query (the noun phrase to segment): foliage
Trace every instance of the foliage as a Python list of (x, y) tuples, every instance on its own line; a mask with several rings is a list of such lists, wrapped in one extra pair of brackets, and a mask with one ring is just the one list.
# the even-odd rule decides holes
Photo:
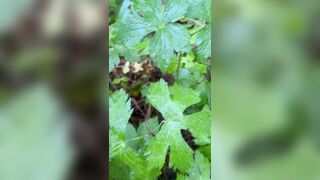
[[(156, 179), (160, 177), (168, 178), (166, 168), (174, 172), (174, 177), (180, 179), (210, 179), (210, 146), (211, 130), (210, 87), (211, 29), (211, 0), (188, 1), (178, 0), (124, 0), (121, 5), (114, 5), (119, 11), (110, 17), (113, 21), (109, 25), (109, 66), (111, 94), (109, 98), (109, 126), (109, 163), (110, 179)], [(141, 105), (137, 105), (136, 99), (141, 98), (141, 103), (147, 107), (145, 115)], [(139, 110), (143, 114), (143, 118), (138, 119), (138, 123), (134, 118)], [(183, 131), (191, 134), (191, 140), (187, 140), (187, 136)], [(151, 65), (145, 65), (150, 60)], [(132, 79), (137, 76), (141, 78)]]
[(70, 144), (70, 139), (67, 137), (70, 132), (69, 116), (65, 114), (65, 112), (61, 106), (60, 102), (47, 85), (42, 84), (38, 84), (34, 86), (26, 89), (18, 94), (13, 98), (9, 99), (2, 104), (0, 110), (0, 175), (1, 179), (46, 179), (50, 180), (63, 179), (69, 166), (72, 162), (73, 156), (73, 149)]

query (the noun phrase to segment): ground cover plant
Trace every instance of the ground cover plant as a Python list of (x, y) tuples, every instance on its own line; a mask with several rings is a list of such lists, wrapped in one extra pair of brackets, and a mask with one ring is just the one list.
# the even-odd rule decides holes
[(128, 0), (120, 1), (114, 0), (109, 3), (109, 179), (144, 179), (211, 179), (210, 175), (211, 111), (210, 91), (211, 79), (211, 67), (210, 63), (211, 53), (211, 0)]

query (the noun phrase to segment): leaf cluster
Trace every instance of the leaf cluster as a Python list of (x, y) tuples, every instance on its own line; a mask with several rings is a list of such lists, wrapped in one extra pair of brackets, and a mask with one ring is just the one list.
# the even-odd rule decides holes
[[(112, 18), (116, 20), (109, 25), (109, 72), (117, 77), (110, 83), (120, 82), (124, 84), (130, 81), (128, 73), (133, 73), (128, 69), (119, 76), (116, 71), (126, 62), (138, 63), (149, 59), (162, 74), (158, 81), (140, 83), (134, 91), (143, 98), (146, 103), (158, 112), (158, 117), (149, 113), (145, 120), (135, 125), (129, 119), (134, 115), (132, 91), (127, 84), (109, 94), (109, 165), (110, 179), (156, 179), (165, 173), (163, 168), (168, 168), (175, 172), (175, 179), (210, 179), (210, 165), (211, 111), (210, 78), (211, 38), (211, 0), (206, 0), (124, 0), (118, 12)], [(192, 146), (181, 131), (188, 131), (192, 136)], [(174, 82), (168, 83), (166, 76), (171, 76)]]

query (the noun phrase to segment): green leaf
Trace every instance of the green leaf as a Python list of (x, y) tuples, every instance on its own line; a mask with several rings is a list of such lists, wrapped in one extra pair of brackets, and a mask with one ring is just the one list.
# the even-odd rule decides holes
[[(120, 145), (118, 145), (113, 149), (116, 149), (116, 152), (109, 149), (110, 156), (109, 161), (114, 161), (118, 159), (122, 162), (122, 168), (124, 168), (129, 167), (130, 171), (130, 179), (136, 179), (140, 180), (149, 179), (154, 179), (158, 176), (160, 172), (158, 171), (153, 170), (149, 171), (146, 172), (146, 162), (144, 156), (139, 153), (131, 148), (130, 149), (129, 145), (122, 141), (122, 143), (118, 138), (118, 141), (120, 141)], [(112, 134), (111, 135), (109, 131), (109, 136), (113, 135)]]
[(195, 42), (196, 40), (195, 44), (199, 47), (197, 47), (197, 53), (205, 58), (211, 57), (211, 27), (212, 26), (208, 25), (202, 29), (197, 33), (194, 35), (196, 39)]
[(138, 130), (137, 128), (137, 133), (139, 137), (145, 136), (144, 138), (139, 140), (138, 145), (139, 143), (140, 150), (144, 151), (148, 144), (151, 138), (149, 132), (153, 132), (153, 135), (156, 135), (157, 133), (158, 126), (159, 126), (158, 120), (157, 116), (146, 121), (139, 125)]
[(63, 107), (60, 97), (55, 95), (51, 87), (44, 84), (33, 84), (14, 93), (4, 102), (0, 103), (0, 179), (7, 180), (32, 179), (42, 179), (51, 180), (64, 179), (66, 169), (72, 164), (74, 151), (69, 138), (71, 130), (70, 124), (72, 119), (66, 114), (66, 110)]
[(181, 96), (176, 93), (183, 88), (176, 84), (170, 89), (172, 89), (171, 93), (168, 86), (165, 81), (161, 79), (159, 82), (151, 84), (148, 88), (143, 91), (143, 93), (146, 97), (148, 102), (156, 108), (161, 113), (165, 120), (164, 119), (163, 125), (160, 131), (155, 138), (151, 139), (148, 148), (148, 152), (149, 154), (147, 158), (149, 170), (154, 168), (159, 169), (163, 166), (165, 159), (167, 153), (170, 147), (170, 159), (169, 166), (175, 169), (179, 169), (179, 171), (184, 172), (188, 169), (192, 160), (192, 150), (187, 144), (183, 138), (181, 134), (181, 129), (185, 129), (183, 112), (184, 108), (188, 106), (196, 103), (200, 100), (196, 93), (195, 93), (190, 90), (186, 90), (184, 94), (188, 98), (189, 98), (186, 102), (182, 102)]
[(187, 13), (188, 5), (184, 0), (166, 0), (165, 2), (165, 6), (164, 10), (165, 18), (167, 21), (168, 22), (173, 22), (178, 20)]
[(208, 145), (199, 147), (199, 149), (198, 149), (205, 157), (206, 158), (210, 161), (211, 161), (211, 144)]
[(150, 119), (146, 121), (145, 121), (141, 124), (140, 125), (138, 128), (137, 132), (138, 136), (143, 136), (148, 135), (148, 131), (149, 131), (148, 129), (150, 128), (150, 131), (153, 132), (156, 130), (159, 124), (158, 122), (158, 118), (156, 117)]
[(182, 83), (180, 84), (186, 87), (193, 88), (194, 88), (205, 79), (205, 78), (204, 74), (208, 71), (207, 70), (206, 66), (200, 63), (191, 61), (186, 59), (187, 58), (182, 58), (181, 63), (185, 65), (183, 69), (182, 67), (179, 72), (179, 83)]
[(171, 59), (171, 60), (167, 66), (163, 71), (162, 68), (158, 66), (162, 71), (167, 73), (169, 74), (173, 74), (175, 71), (176, 73), (176, 71), (178, 67), (178, 63), (177, 63), (179, 59), (177, 59), (179, 58), (175, 56), (175, 57)]
[(128, 82), (128, 78), (124, 76), (123, 77), (117, 78), (112, 81), (113, 84), (121, 84), (123, 82)]
[(151, 41), (149, 49), (150, 53), (151, 56), (155, 58), (156, 61), (163, 60), (169, 63), (169, 60), (173, 57), (174, 53), (175, 52), (179, 52), (184, 51), (186, 52), (190, 50), (188, 46), (189, 44), (189, 35), (186, 29), (180, 25), (178, 24), (169, 24), (158, 30), (155, 35)]
[(110, 128), (109, 131), (109, 160), (111, 160), (118, 155), (121, 151), (121, 146), (119, 145), (124, 144), (124, 137), (120, 135), (120, 134), (116, 132), (114, 128)]
[(149, 179), (154, 179), (158, 176), (159, 172), (155, 171), (150, 171), (146, 172), (146, 166), (144, 157), (140, 154), (132, 149), (123, 144), (119, 148), (117, 156), (112, 159), (111, 162), (120, 160), (122, 163), (122, 167), (120, 168), (124, 168), (129, 167), (130, 175), (129, 174), (130, 178), (128, 179), (136, 179), (140, 180)]
[(115, 49), (111, 48), (109, 48), (109, 73), (111, 72), (114, 67), (120, 63), (119, 55), (117, 51)]
[(136, 11), (140, 14), (143, 14), (143, 17), (149, 22), (155, 26), (158, 26), (164, 23), (169, 23), (179, 19), (180, 18), (187, 12), (188, 7), (188, 3), (182, 0), (168, 0), (164, 1), (156, 0), (133, 0), (133, 6)]
[(196, 151), (194, 160), (192, 164), (192, 166), (188, 171), (188, 176), (185, 176), (183, 179), (183, 175), (179, 174), (177, 179), (181, 179), (192, 180), (196, 179), (205, 180), (210, 180), (210, 164), (208, 160), (198, 151)]
[(134, 62), (138, 62), (141, 61), (139, 54), (136, 49), (132, 47), (128, 47), (120, 45), (114, 45), (113, 48), (109, 48), (109, 72), (113, 71), (112, 70), (116, 65), (120, 63), (119, 55), (124, 57), (126, 61)]
[[(155, 61), (163, 61), (168, 65), (175, 52), (187, 52), (191, 50), (189, 43), (189, 39), (190, 37), (188, 31), (184, 27), (179, 24), (174, 22), (180, 19), (187, 12), (188, 4), (181, 0), (169, 0), (162, 2), (159, 0), (134, 0), (132, 3), (132, 10), (130, 14), (127, 18), (123, 19), (119, 25), (119, 29), (119, 33), (118, 38), (127, 43), (124, 44), (130, 45), (134, 45), (140, 42), (142, 38), (146, 35), (151, 32), (155, 33), (153, 37), (152, 36), (148, 48), (151, 57), (155, 59)], [(130, 41), (126, 39), (130, 39)]]
[(163, 117), (168, 121), (180, 121), (183, 119), (183, 115), (181, 110), (180, 110), (178, 105), (172, 102), (168, 85), (167, 84), (162, 78), (159, 82), (151, 84), (148, 88), (143, 90), (143, 95), (147, 97), (148, 102), (152, 105), (159, 111), (160, 111)]
[(183, 86), (179, 85), (177, 83), (170, 87), (171, 95), (172, 100), (178, 105), (181, 111), (182, 111), (191, 105), (192, 105), (200, 101), (199, 94), (191, 89), (188, 88)]
[(211, 0), (188, 0), (189, 4), (190, 4), (189, 7), (188, 11), (186, 15), (191, 18), (194, 18), (199, 19), (208, 23), (211, 23)]
[(137, 132), (135, 128), (134, 128), (132, 124), (128, 124), (126, 131), (125, 138), (126, 141), (129, 140), (129, 142), (126, 143), (128, 146), (135, 150), (138, 150), (138, 142), (136, 141), (130, 141), (131, 140), (129, 139), (137, 138)]
[(191, 132), (195, 139), (196, 144), (201, 145), (210, 144), (211, 128), (211, 112), (208, 106), (205, 106), (200, 112), (190, 115), (186, 116), (186, 126)]
[(113, 93), (109, 99), (109, 118), (110, 128), (114, 128), (118, 133), (125, 134), (127, 125), (132, 112), (131, 105), (131, 100), (128, 100), (128, 96), (125, 92), (124, 90), (120, 89), (120, 90)]
[(149, 170), (154, 168), (159, 169), (163, 166), (168, 149), (170, 146), (170, 159), (169, 166), (175, 169), (179, 169), (179, 171), (184, 172), (189, 168), (192, 160), (192, 150), (186, 143), (182, 136), (180, 131), (183, 126), (181, 122), (170, 121), (172, 122), (165, 123), (160, 131), (155, 138), (151, 139), (150, 144), (149, 142), (148, 150), (150, 154), (147, 158), (148, 166)]
[(135, 45), (141, 41), (143, 37), (149, 33), (148, 27), (148, 23), (144, 21), (144, 19), (136, 14), (135, 13), (131, 13), (126, 16), (127, 17), (120, 19), (122, 20), (117, 21), (116, 27), (117, 29), (117, 34), (115, 38), (117, 44), (121, 44), (126, 46), (131, 47)]
[[(160, 110), (160, 108), (163, 112), (165, 111), (164, 108), (166, 108), (167, 103), (169, 103), (171, 102), (169, 89), (165, 81), (161, 79), (158, 83), (152, 83), (147, 89), (143, 89), (142, 94), (147, 97), (148, 102), (152, 105), (157, 109)], [(165, 114), (164, 112), (163, 114)]]
[(195, 34), (197, 49), (197, 53), (205, 58), (211, 57), (211, 0), (189, 0), (189, 4), (190, 4), (187, 15), (189, 17), (198, 19), (203, 22), (206, 23), (206, 26), (202, 28), (199, 32)]
[(120, 55), (124, 56), (126, 61), (135, 62), (137, 62), (141, 60), (141, 59), (138, 52), (137, 53), (136, 49), (130, 47), (120, 46), (122, 45), (117, 45), (114, 47)]
[[(110, 115), (109, 144), (109, 162), (113, 167), (108, 170), (115, 171), (108, 178), (115, 179), (158, 179), (167, 157), (169, 158), (168, 166), (178, 173), (177, 179), (210, 179), (210, 163), (203, 155), (209, 159), (210, 142), (211, 112), (208, 106), (208, 86), (210, 82), (205, 77), (208, 68), (206, 64), (211, 54), (211, 0), (121, 0), (123, 5), (116, 7), (121, 10), (112, 16), (117, 21), (112, 25), (109, 35), (110, 52), (109, 60), (113, 56), (113, 61), (109, 62), (111, 68), (119, 64), (120, 58), (130, 61), (139, 61), (143, 58), (153, 60), (153, 65), (160, 69), (162, 74), (175, 74), (175, 82), (171, 87), (162, 79), (155, 83), (141, 87), (137, 93), (141, 93), (145, 98), (146, 102), (153, 107), (162, 115), (163, 119), (160, 124), (157, 117), (151, 118), (139, 125), (137, 130), (128, 122), (132, 113), (131, 102), (126, 93), (122, 90), (112, 93), (109, 99), (110, 103), (109, 109)], [(182, 129), (191, 131), (196, 145), (200, 145), (196, 153), (191, 149), (181, 133)], [(118, 77), (112, 82), (126, 88), (126, 79)]]
[(136, 137), (136, 131), (132, 125), (128, 125), (128, 121), (132, 113), (131, 105), (131, 101), (128, 100), (128, 96), (122, 88), (121, 90), (114, 92), (109, 99), (109, 120), (110, 124), (109, 135), (109, 161), (117, 161), (119, 160), (123, 163), (124, 167), (129, 167), (130, 171), (130, 179), (136, 179), (140, 180), (149, 179), (154, 179), (159, 175), (159, 171), (151, 171), (145, 172), (146, 166), (146, 162), (144, 156), (133, 149), (137, 145), (132, 142), (134, 137)]
[(129, 14), (130, 13), (129, 8), (130, 4), (130, 0), (123, 0), (122, 4), (119, 10), (118, 19), (118, 20), (122, 20), (126, 18)]
[(128, 166), (124, 165), (121, 159), (119, 158), (115, 158), (110, 162), (109, 163), (109, 179), (112, 180), (125, 180), (130, 178), (130, 170)]
[(120, 89), (120, 90), (113, 93), (109, 99), (109, 127), (110, 125), (109, 134), (109, 148), (110, 160), (111, 160), (115, 157), (119, 156), (126, 147), (125, 140), (126, 129), (128, 124), (128, 121), (131, 115), (132, 111), (130, 106), (131, 102), (130, 99), (128, 102), (128, 97), (124, 90)]

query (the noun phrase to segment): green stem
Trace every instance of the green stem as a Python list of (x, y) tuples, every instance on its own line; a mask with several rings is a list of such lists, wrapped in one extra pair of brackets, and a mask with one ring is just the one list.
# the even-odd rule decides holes
[(179, 72), (181, 60), (181, 55), (182, 54), (178, 53), (178, 59), (179, 57), (178, 62), (178, 66), (176, 72), (176, 81), (180, 80), (179, 79)]
[[(145, 135), (143, 136), (138, 137), (130, 139), (129, 139), (124, 142), (125, 143), (132, 141), (141, 139), (142, 138), (148, 137), (150, 135)], [(162, 121), (152, 132), (152, 134), (156, 132), (161, 126), (164, 122), (165, 124), (165, 121)]]
[(148, 134), (151, 138), (153, 136), (151, 127), (148, 120), (146, 119), (149, 119), (149, 118), (151, 114), (151, 107), (149, 103), (148, 107), (147, 114), (145, 121), (146, 120), (146, 126), (148, 133)]
[(137, 140), (138, 140), (149, 136), (147, 135), (143, 136), (137, 137), (136, 138), (132, 138), (124, 142), (126, 143)]
[(208, 25), (205, 24), (196, 29), (191, 33), (191, 37), (192, 36), (201, 30)]

